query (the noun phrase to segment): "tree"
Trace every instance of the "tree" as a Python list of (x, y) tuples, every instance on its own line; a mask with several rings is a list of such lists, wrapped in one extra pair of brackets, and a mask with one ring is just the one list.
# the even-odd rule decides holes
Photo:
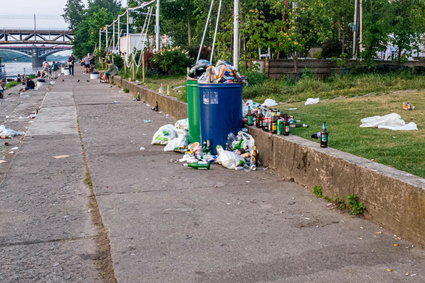
[(402, 62), (402, 51), (406, 57), (410, 56), (412, 52), (417, 49), (422, 35), (425, 31), (425, 4), (423, 0), (397, 0), (391, 2), (390, 6), (393, 17), (390, 19), (391, 33), (392, 31), (391, 42), (398, 47), (398, 62)]
[(80, 24), (84, 17), (84, 6), (82, 2), (82, 0), (68, 0), (64, 9), (64, 14), (62, 14), (62, 16), (68, 24), (69, 29), (74, 30), (76, 29), (79, 24)]
[(116, 17), (120, 10), (120, 5), (114, 0), (92, 0), (88, 2), (88, 7), (84, 11), (84, 16), (82, 21), (77, 26), (75, 30), (73, 49), (74, 54), (78, 57), (81, 58), (88, 53), (93, 53), (96, 45), (98, 44), (99, 36), (99, 29), (112, 22)]
[(364, 12), (363, 17), (363, 37), (362, 41), (364, 50), (361, 55), (366, 61), (370, 67), (373, 67), (375, 64), (373, 59), (376, 57), (377, 52), (385, 50), (389, 40), (388, 36), (391, 28), (389, 24), (390, 20), (389, 19), (394, 16), (391, 14), (390, 3), (386, 0), (364, 0), (363, 9)]

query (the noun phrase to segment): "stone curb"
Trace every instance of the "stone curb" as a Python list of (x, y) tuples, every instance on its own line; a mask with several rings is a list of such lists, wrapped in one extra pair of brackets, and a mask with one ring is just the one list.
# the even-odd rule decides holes
[[(337, 196), (344, 199), (351, 194), (355, 194), (366, 206), (366, 218), (394, 232), (398, 236), (425, 247), (425, 179), (354, 155), (330, 148), (320, 148), (319, 144), (296, 136), (283, 137), (271, 134), (250, 126), (250, 132), (255, 139), (263, 165), (273, 169), (280, 175), (286, 179), (292, 179), (296, 182), (308, 188), (318, 185), (322, 186), (324, 195), (332, 198)], [(158, 103), (159, 110), (172, 116), (176, 119), (187, 118), (187, 104), (179, 101), (175, 98), (162, 95), (149, 89), (116, 76), (112, 79), (116, 85), (128, 88), (133, 95), (140, 94), (141, 100), (154, 106)]]

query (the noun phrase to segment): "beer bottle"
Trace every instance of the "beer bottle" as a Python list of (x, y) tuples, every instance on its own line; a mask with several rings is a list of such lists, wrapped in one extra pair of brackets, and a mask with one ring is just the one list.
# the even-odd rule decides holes
[(263, 115), (261, 110), (262, 109), (258, 108), (256, 120), (256, 127), (258, 128), (262, 128), (263, 119)]
[(248, 106), (247, 120), (247, 124), (248, 126), (252, 126), (253, 124), (253, 116), (250, 106)]
[(188, 163), (184, 164), (184, 166), (193, 168), (199, 170), (209, 170), (210, 168), (210, 163), (208, 162), (203, 161), (200, 161), (196, 162)]
[(328, 141), (328, 136), (329, 134), (327, 130), (327, 126), (326, 121), (324, 121), (322, 126), (321, 135), (320, 143), (320, 147), (325, 148), (327, 147)]
[(270, 132), (273, 134), (276, 134), (277, 132), (277, 115), (276, 117), (277, 112), (275, 111), (273, 111), (272, 114), (271, 130)]
[(290, 130), (290, 125), (288, 119), (288, 115), (286, 114), (284, 114), (284, 130), (283, 135), (285, 136), (289, 136)]

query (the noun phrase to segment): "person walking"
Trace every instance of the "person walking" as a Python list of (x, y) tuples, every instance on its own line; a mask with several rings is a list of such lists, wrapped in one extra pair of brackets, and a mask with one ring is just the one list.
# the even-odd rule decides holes
[(70, 75), (74, 76), (74, 70), (75, 58), (72, 53), (68, 60), (69, 70)]
[(85, 56), (84, 58), (84, 62), (85, 66), (84, 67), (85, 73), (89, 74), (90, 72), (90, 54), (87, 54), (86, 58)]

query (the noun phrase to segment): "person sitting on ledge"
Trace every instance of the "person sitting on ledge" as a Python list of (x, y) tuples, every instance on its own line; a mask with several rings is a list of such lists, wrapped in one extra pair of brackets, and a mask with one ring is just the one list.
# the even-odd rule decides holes
[(109, 83), (110, 81), (110, 77), (118, 74), (118, 67), (114, 64), (107, 60), (108, 69), (103, 75), (101, 78), (101, 82)]
[(22, 83), (23, 86), (22, 87), (20, 90), (20, 94), (22, 92), (28, 91), (26, 90), (34, 89), (35, 87), (35, 83), (28, 77), (25, 82)]

